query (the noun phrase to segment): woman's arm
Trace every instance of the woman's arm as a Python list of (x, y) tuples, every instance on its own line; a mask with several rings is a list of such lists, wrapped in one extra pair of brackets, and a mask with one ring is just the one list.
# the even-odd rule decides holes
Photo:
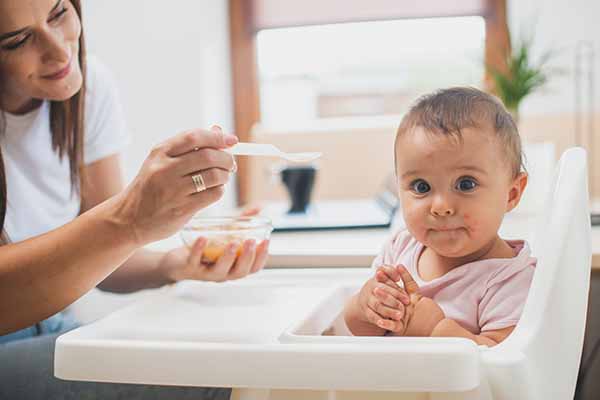
[[(30, 326), (63, 309), (106, 278), (139, 248), (149, 243), (173, 235), (194, 213), (218, 200), (222, 196), (229, 174), (215, 174), (207, 184), (207, 188), (199, 193), (191, 190), (192, 186), (187, 176), (190, 172), (207, 169), (230, 170), (233, 166), (233, 156), (219, 150), (237, 143), (236, 137), (200, 130), (192, 130), (176, 136), (155, 147), (145, 161), (138, 175), (126, 189), (85, 212), (73, 221), (51, 232), (21, 242), (0, 246), (0, 335)], [(89, 193), (98, 187), (86, 185), (85, 192)]]
[[(176, 248), (166, 252), (151, 251), (143, 248), (139, 249), (120, 266), (97, 286), (102, 290), (120, 293), (126, 293), (149, 288), (155, 288), (184, 279), (190, 279), (219, 282), (229, 280), (242, 278), (249, 274), (255, 273), (264, 267), (268, 253), (268, 241), (257, 243), (246, 241), (243, 245), (243, 252), (237, 257), (235, 253), (226, 253), (213, 265), (205, 265), (201, 263), (201, 257), (203, 250), (203, 245), (197, 242), (191, 249), (184, 247)], [(89, 183), (82, 194), (82, 210), (84, 211), (120, 192), (123, 187), (119, 157), (115, 156), (110, 156), (91, 164), (86, 167), (86, 174)], [(229, 175), (230, 171), (222, 169), (221, 174)], [(222, 135), (220, 128), (212, 128), (218, 132)], [(252, 214), (252, 210), (246, 210), (246, 215)]]
[(112, 272), (132, 254), (137, 246), (137, 242), (127, 215), (123, 213), (118, 201), (111, 199), (69, 223), (46, 234), (21, 242), (0, 247), (0, 335), (24, 328), (42, 320), (65, 308), (92, 288)]
[[(160, 263), (165, 253), (161, 252), (155, 252), (142, 248), (136, 250), (130, 257), (123, 261), (119, 268), (115, 270), (101, 282), (97, 286), (100, 290), (122, 293), (132, 292), (138, 290), (159, 287), (171, 282), (164, 275), (159, 268)], [(82, 190), (81, 214), (85, 212), (122, 191), (124, 186), (119, 155), (112, 155), (90, 164), (85, 167), (86, 185)]]

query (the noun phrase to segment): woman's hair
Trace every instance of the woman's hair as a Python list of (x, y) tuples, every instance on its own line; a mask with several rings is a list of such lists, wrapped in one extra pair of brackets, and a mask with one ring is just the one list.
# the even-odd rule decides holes
[(453, 88), (442, 89), (418, 98), (404, 117), (398, 129), (396, 140), (401, 136), (419, 127), (432, 134), (439, 134), (461, 139), (461, 131), (468, 128), (491, 129), (501, 145), (505, 160), (510, 168), (514, 178), (524, 169), (521, 139), (515, 122), (500, 100), (493, 96), (475, 88), (469, 87), (451, 87)]
[[(69, 157), (70, 166), (70, 176), (72, 191), (79, 192), (82, 184), (80, 169), (83, 165), (84, 129), (84, 117), (86, 86), (86, 53), (83, 29), (83, 22), (79, 43), (79, 63), (83, 79), (82, 87), (76, 94), (66, 101), (51, 101), (50, 108), (50, 124), (52, 135), (52, 147), (62, 160), (65, 155)], [(8, 243), (9, 239), (4, 227), (7, 208), (7, 188), (5, 168), (1, 148), (0, 149), (0, 245)], [(82, 20), (81, 5), (81, 0), (70, 0), (80, 20)], [(6, 123), (4, 116), (0, 109), (0, 134), (4, 134)], [(2, 89), (0, 86), (0, 94)]]

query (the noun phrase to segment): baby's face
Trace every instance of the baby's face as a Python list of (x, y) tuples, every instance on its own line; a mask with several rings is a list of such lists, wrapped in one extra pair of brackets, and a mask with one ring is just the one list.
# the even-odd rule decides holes
[(419, 241), (440, 255), (447, 257), (463, 257), (475, 253), (495, 238), (505, 213), (517, 205), (527, 177), (513, 178), (508, 163), (502, 158), (503, 150), (493, 133), (467, 129), (462, 130), (462, 142), (452, 137), (426, 133), (421, 127), (398, 138), (396, 152), (399, 193), (405, 221), (410, 232)]

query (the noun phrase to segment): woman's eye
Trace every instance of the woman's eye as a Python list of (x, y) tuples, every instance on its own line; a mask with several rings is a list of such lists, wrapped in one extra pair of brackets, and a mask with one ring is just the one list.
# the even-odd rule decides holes
[(460, 191), (465, 192), (469, 192), (474, 190), (477, 186), (477, 182), (474, 180), (470, 178), (463, 178), (458, 181), (457, 185), (457, 189)]
[(430, 191), (431, 189), (430, 185), (425, 181), (423, 180), (418, 180), (411, 183), (411, 188), (415, 193), (420, 194), (424, 194)]
[(2, 46), (3, 49), (8, 50), (14, 50), (20, 47), (25, 44), (29, 37), (29, 34), (22, 39), (15, 42), (10, 43)]
[(50, 21), (54, 21), (59, 19), (68, 11), (66, 7), (64, 7), (56, 14), (50, 19)]

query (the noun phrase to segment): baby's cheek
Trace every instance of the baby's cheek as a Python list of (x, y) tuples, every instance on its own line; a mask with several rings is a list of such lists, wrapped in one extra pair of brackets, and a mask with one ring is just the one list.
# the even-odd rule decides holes
[(419, 242), (425, 245), (429, 245), (429, 241), (427, 235), (427, 229), (423, 227), (412, 227), (407, 225), (407, 227), (411, 235)]
[(416, 227), (423, 224), (424, 219), (425, 215), (424, 211), (416, 204), (412, 204), (412, 202), (406, 202), (403, 209), (403, 216), (405, 221), (408, 226), (412, 226)]
[(481, 222), (479, 218), (473, 217), (473, 216), (469, 214), (465, 214), (463, 218), (464, 222), (467, 227), (470, 234), (477, 234), (480, 232)]
[(469, 231), (475, 233), (478, 229), (478, 224), (477, 220), (473, 218), (470, 214), (465, 214), (463, 217), (464, 222), (467, 227)]
[(421, 242), (425, 239), (427, 228), (425, 222), (427, 218), (427, 213), (425, 208), (419, 204), (417, 204), (411, 199), (403, 199), (403, 217), (407, 228), (413, 237)]
[(422, 218), (418, 218), (409, 216), (405, 216), (404, 218), (406, 226), (410, 232), (417, 240), (422, 239), (422, 237), (425, 233), (426, 229), (422, 222)]

